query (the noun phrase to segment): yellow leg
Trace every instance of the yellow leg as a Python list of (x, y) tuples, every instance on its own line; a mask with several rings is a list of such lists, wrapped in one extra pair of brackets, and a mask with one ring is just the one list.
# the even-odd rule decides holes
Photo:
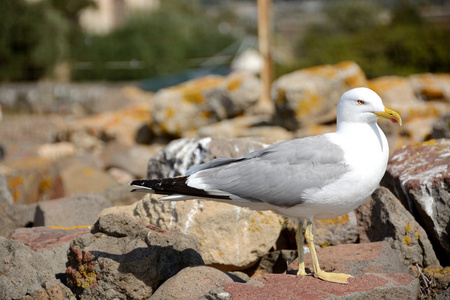
[(299, 264), (297, 276), (303, 276), (307, 275), (305, 270), (304, 255), (304, 250), (303, 246), (304, 244), (303, 229), (303, 225), (304, 221), (299, 219), (296, 234), (296, 241), (298, 253), (298, 262)]
[(321, 270), (319, 264), (313, 241), (312, 226), (312, 220), (308, 220), (304, 236), (306, 240), (308, 246), (310, 250), (313, 266), (314, 276), (326, 281), (334, 282), (339, 283), (348, 283), (347, 279), (353, 276), (341, 273), (331, 273)]

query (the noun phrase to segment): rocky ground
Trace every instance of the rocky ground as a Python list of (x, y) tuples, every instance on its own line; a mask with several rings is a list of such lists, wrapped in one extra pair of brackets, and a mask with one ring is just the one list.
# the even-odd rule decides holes
[[(192, 81), (151, 94), (130, 86), (58, 84), (0, 85), (0, 103), (3, 108), (3, 118), (0, 122), (0, 145), (5, 152), (0, 167), (0, 299), (7, 299), (380, 299), (450, 299), (450, 176), (450, 74), (420, 74), (407, 77), (390, 76), (369, 80), (354, 62), (343, 62), (336, 65), (321, 66), (297, 71), (283, 76), (274, 82), (272, 91), (273, 107), (259, 106), (259, 80), (250, 74), (234, 73), (225, 77), (211, 76)], [(327, 220), (316, 220), (313, 228), (321, 266), (327, 271), (345, 272), (353, 275), (347, 285), (324, 282), (311, 276), (300, 278), (296, 276), (295, 223), (271, 212), (257, 212), (224, 204), (198, 200), (172, 203), (160, 202), (157, 196), (130, 193), (127, 183), (133, 179), (181, 175), (192, 165), (220, 157), (238, 157), (277, 141), (334, 131), (336, 104), (342, 92), (357, 86), (369, 86), (382, 97), (386, 106), (399, 112), (404, 120), (402, 127), (380, 122), (390, 142), (391, 156), (386, 174), (380, 186), (360, 208), (344, 216)], [(310, 256), (306, 255), (307, 270), (311, 265)]]

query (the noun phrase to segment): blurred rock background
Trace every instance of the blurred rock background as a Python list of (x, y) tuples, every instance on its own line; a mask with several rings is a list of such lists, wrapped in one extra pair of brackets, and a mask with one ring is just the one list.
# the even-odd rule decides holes
[[(107, 1), (9, 0), (0, 2), (0, 109), (0, 236), (0, 275), (3, 281), (1, 299), (18, 299), (28, 294), (33, 299), (95, 298), (109, 290), (107, 297), (146, 299), (153, 294), (156, 299), (181, 299), (181, 286), (199, 276), (211, 280), (188, 291), (188, 298), (218, 299), (221, 293), (256, 296), (255, 287), (281, 292), (283, 281), (293, 286), (292, 298), (304, 288), (276, 274), (295, 272), (295, 223), (270, 212), (255, 212), (223, 204), (196, 200), (174, 203), (160, 203), (155, 196), (130, 193), (127, 183), (134, 179), (182, 175), (190, 166), (219, 157), (237, 157), (275, 142), (334, 131), (336, 102), (344, 91), (359, 86), (369, 87), (381, 96), (386, 106), (399, 112), (405, 124), (401, 127), (385, 122), (379, 122), (389, 140), (392, 156), (380, 188), (357, 210), (339, 218), (315, 221), (315, 242), (327, 259), (321, 260), (326, 270), (340, 270), (361, 276), (349, 284), (348, 297), (386, 297), (403, 293), (406, 298), (448, 296), (450, 279), (449, 182), (450, 93), (450, 7), (448, 1), (279, 1), (273, 2), (275, 79), (271, 89), (272, 110), (260, 109), (261, 82), (258, 76), (261, 61), (256, 51), (256, 1)], [(17, 251), (19, 260), (48, 262), (7, 269)]]

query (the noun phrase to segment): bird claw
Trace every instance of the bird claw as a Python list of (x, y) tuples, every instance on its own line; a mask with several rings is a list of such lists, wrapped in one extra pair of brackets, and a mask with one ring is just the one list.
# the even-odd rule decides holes
[(315, 277), (322, 279), (322, 280), (331, 282), (344, 284), (348, 284), (348, 279), (354, 277), (350, 275), (342, 273), (336, 273), (326, 272), (321, 270), (320, 272), (314, 274)]

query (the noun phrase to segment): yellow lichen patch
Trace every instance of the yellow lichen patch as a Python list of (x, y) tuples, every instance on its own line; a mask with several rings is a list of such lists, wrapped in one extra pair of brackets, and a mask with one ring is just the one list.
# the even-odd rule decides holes
[(83, 171), (84, 175), (90, 177), (88, 176), (92, 176), (93, 172), (94, 171), (90, 168), (85, 168)]
[(82, 264), (79, 269), (79, 273), (81, 276), (81, 278), (78, 278), (76, 282), (77, 287), (82, 288), (87, 288), (91, 286), (95, 283), (97, 276), (96, 272), (89, 267), (88, 264)]
[(378, 93), (387, 91), (395, 87), (399, 87), (400, 86), (405, 85), (405, 79), (401, 77), (393, 76), (388, 76), (370, 80), (368, 83), (368, 87)]
[(323, 102), (323, 99), (316, 93), (310, 92), (310, 91), (301, 99), (299, 99), (298, 104), (296, 110), (296, 115), (299, 116), (306, 116), (310, 115), (313, 110), (321, 107)]
[(203, 96), (203, 92), (208, 89), (222, 83), (224, 79), (222, 77), (214, 76), (209, 76), (192, 81), (174, 88), (179, 89), (183, 95), (184, 99), (189, 102), (196, 104), (204, 103), (205, 100)]
[(172, 118), (174, 115), (174, 109), (172, 107), (168, 107), (165, 112), (165, 118), (168, 119)]
[(405, 228), (405, 232), (407, 233), (411, 231), (411, 225), (408, 223), (406, 223)]
[(417, 232), (416, 231), (414, 235), (416, 239), (420, 239), (420, 234)]
[(220, 252), (217, 254), (221, 257), (224, 255), (222, 254), (224, 253)]
[(305, 72), (312, 76), (318, 76), (330, 78), (336, 77), (338, 73), (336, 69), (332, 66), (328, 65), (322, 65), (320, 66), (316, 66), (308, 68), (305, 69)]
[(210, 119), (211, 117), (211, 112), (209, 111), (202, 111), (200, 115), (201, 115), (202, 118), (206, 119)]
[(255, 219), (253, 218), (251, 219), (250, 220), (251, 223), (255, 223)]
[(238, 89), (241, 85), (242, 83), (242, 79), (240, 78), (233, 78), (228, 84), (227, 88), (229, 91), (233, 91)]
[(420, 143), (414, 144), (411, 146), (411, 150), (414, 150), (423, 146), (435, 146), (437, 142), (438, 141), (434, 139), (430, 139), (430, 140)]
[(52, 184), (52, 178), (46, 177), (40, 181), (39, 186), (38, 188), (40, 193), (44, 193), (51, 188)]
[(411, 238), (410, 237), (405, 235), (403, 239), (404, 240), (404, 244), (407, 245), (409, 245), (411, 242)]
[(331, 245), (328, 241), (326, 242), (320, 243), (319, 246), (320, 248), (324, 248), (330, 246)]
[(347, 214), (345, 215), (333, 218), (327, 219), (317, 220), (318, 223), (327, 224), (329, 225), (344, 224), (349, 222), (349, 215)]

